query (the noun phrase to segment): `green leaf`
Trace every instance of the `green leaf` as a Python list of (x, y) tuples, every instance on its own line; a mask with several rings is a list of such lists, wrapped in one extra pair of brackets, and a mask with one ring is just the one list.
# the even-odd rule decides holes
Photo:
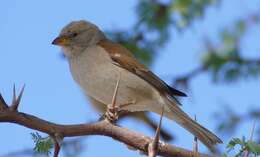
[(229, 150), (233, 149), (237, 144), (242, 145), (244, 144), (242, 140), (238, 138), (234, 138), (228, 143), (227, 147)]
[(249, 149), (249, 151), (257, 155), (260, 155), (260, 144), (258, 144), (255, 142), (250, 140), (250, 141), (247, 142), (247, 145)]
[(50, 153), (51, 148), (52, 150), (54, 143), (53, 145), (53, 140), (49, 137), (47, 137), (43, 138), (40, 134), (36, 132), (37, 133), (31, 133), (33, 141), (34, 141), (35, 145), (34, 149), (35, 153), (42, 154), (48, 156)]

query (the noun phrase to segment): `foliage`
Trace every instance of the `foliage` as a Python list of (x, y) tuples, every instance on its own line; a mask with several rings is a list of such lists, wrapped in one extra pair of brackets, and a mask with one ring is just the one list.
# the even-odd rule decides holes
[(50, 151), (53, 147), (54, 146), (54, 142), (53, 142), (52, 138), (48, 137), (43, 138), (40, 134), (36, 132), (37, 133), (31, 133), (32, 138), (35, 144), (35, 145), (34, 149), (35, 153), (39, 154), (43, 154), (44, 155), (49, 156), (50, 152)]
[(219, 3), (219, 0), (173, 0), (170, 6), (173, 13), (175, 23), (178, 28), (183, 28), (188, 26), (195, 20), (193, 19), (199, 18), (204, 16), (206, 8), (207, 7), (211, 5), (214, 5)]
[(259, 22), (259, 15), (254, 14), (244, 19), (239, 20), (230, 28), (223, 29), (220, 33), (220, 44), (213, 46), (211, 42), (207, 41), (206, 44), (207, 49), (202, 61), (203, 66), (209, 71), (212, 77), (215, 82), (226, 82), (230, 83), (238, 80), (244, 78), (257, 77), (260, 73), (260, 59), (256, 59), (248, 58), (244, 57), (240, 49), (240, 42), (243, 38), (246, 33), (247, 29), (251, 26)]
[(166, 3), (154, 0), (140, 0), (137, 5), (136, 10), (137, 16), (137, 20), (135, 24), (128, 30), (117, 30), (107, 31), (108, 36), (114, 40), (122, 44), (134, 53), (138, 59), (147, 65), (150, 65), (152, 62), (159, 49), (165, 46), (169, 40), (171, 34), (170, 31), (172, 27), (178, 30), (182, 30), (189, 27), (188, 26), (199, 17), (203, 16), (206, 8), (211, 5), (216, 4), (217, 0), (198, 0), (194, 1), (190, 0), (172, 0)]
[(245, 137), (240, 138), (242, 139), (238, 138), (233, 138), (228, 144), (226, 148), (227, 148), (227, 152), (222, 154), (222, 157), (227, 157), (227, 154), (231, 152), (232, 151), (234, 151), (236, 146), (240, 147), (239, 148), (238, 152), (236, 153), (235, 154), (236, 157), (243, 157), (247, 155), (244, 154), (248, 154), (247, 156), (256, 156), (260, 155), (260, 144), (258, 144), (255, 142), (251, 140), (246, 140)]

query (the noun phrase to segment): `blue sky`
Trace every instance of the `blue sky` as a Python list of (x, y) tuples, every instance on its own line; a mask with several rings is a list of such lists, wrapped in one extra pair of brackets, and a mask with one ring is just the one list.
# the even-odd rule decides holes
[[(91, 21), (104, 30), (128, 28), (134, 24), (136, 15), (134, 10), (137, 0), (111, 1), (104, 1), (98, 0), (89, 2), (84, 0), (74, 1), (50, 0), (40, 1), (26, 0), (28, 1), (11, 0), (9, 1), (3, 1), (0, 6), (0, 17), (1, 21), (0, 30), (1, 37), (0, 68), (1, 73), (0, 82), (0, 91), (9, 103), (11, 99), (12, 86), (15, 82), (19, 89), (23, 84), (27, 84), (19, 111), (29, 113), (53, 122), (65, 124), (80, 123), (97, 120), (99, 115), (93, 111), (78, 87), (72, 79), (68, 67), (67, 62), (61, 58), (61, 51), (58, 47), (51, 45), (51, 41), (57, 36), (61, 28), (68, 23), (73, 20), (85, 19)], [(235, 20), (257, 10), (258, 0), (248, 2), (244, 0), (239, 3), (235, 0), (230, 0), (207, 10), (207, 15), (203, 20), (199, 20), (188, 30), (180, 34), (172, 29), (172, 39), (166, 47), (162, 49), (151, 68), (155, 73), (162, 77), (165, 81), (170, 83), (171, 79), (164, 76), (177, 76), (183, 74), (197, 67), (203, 51), (203, 46), (201, 42), (204, 36), (208, 36), (217, 41), (217, 32), (222, 28), (226, 27)], [(221, 104), (230, 104), (237, 112), (242, 113), (253, 106), (258, 105), (259, 99), (256, 94), (260, 89), (259, 79), (243, 81), (229, 85), (213, 84), (208, 75), (202, 74), (192, 80), (191, 89), (186, 92), (190, 97), (183, 99), (183, 109), (192, 116), (196, 114), (199, 122), (208, 128), (214, 130), (214, 121), (211, 115), (214, 111), (219, 110), (224, 106)], [(33, 142), (31, 139), (30, 133), (35, 131), (23, 127), (12, 124), (0, 124), (0, 128), (1, 132), (0, 155), (12, 151), (33, 147)], [(92, 136), (83, 142), (86, 148), (82, 156), (100, 156), (106, 154), (112, 150), (114, 156), (140, 156), (137, 152), (128, 150), (125, 145), (106, 137)], [(173, 144), (186, 148), (191, 148), (192, 144), (192, 136), (174, 123), (165, 119), (163, 125), (167, 130), (176, 134), (178, 138)], [(251, 28), (247, 34), (247, 40), (242, 41), (242, 48), (245, 56), (252, 57), (259, 56), (259, 52), (260, 48), (257, 44), (254, 36), (260, 36), (260, 31), (256, 28)], [(147, 135), (153, 135), (153, 132), (137, 122), (132, 120), (125, 120), (122, 126), (138, 131), (142, 132)], [(237, 136), (247, 135), (249, 131), (251, 124), (244, 124), (240, 130), (236, 132)], [(205, 151), (205, 147), (201, 147), (201, 151)], [(157, 121), (159, 116), (154, 116)]]

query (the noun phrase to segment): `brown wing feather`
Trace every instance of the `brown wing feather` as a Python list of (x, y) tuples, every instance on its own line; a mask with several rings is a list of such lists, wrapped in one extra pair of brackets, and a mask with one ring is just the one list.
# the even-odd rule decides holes
[(104, 40), (100, 42), (99, 41), (98, 45), (105, 49), (109, 54), (111, 58), (115, 63), (117, 65), (133, 73), (148, 82), (162, 94), (166, 95), (168, 97), (169, 95), (172, 99), (176, 99), (172, 96), (174, 95), (181, 96), (186, 96), (186, 94), (175, 89), (169, 86), (147, 68), (136, 60), (132, 53), (130, 52), (125, 48), (119, 44), (114, 43), (107, 40)]
[(178, 93), (180, 92), (172, 88), (169, 88), (169, 86), (154, 74), (150, 71), (143, 65), (138, 62), (128, 50), (118, 44), (113, 43), (109, 41), (103, 41), (98, 44), (102, 47), (108, 52), (111, 58), (115, 63), (115, 65), (119, 66), (133, 73), (149, 83), (160, 92), (160, 94), (164, 96), (167, 100), (171, 100), (169, 101), (165, 101), (169, 107), (171, 111), (172, 120), (173, 119), (175, 119), (177, 123), (178, 123), (188, 130), (193, 134), (209, 148), (212, 150), (214, 150), (213, 144), (222, 143), (221, 139), (220, 139), (215, 135), (192, 119), (185, 113), (176, 105), (175, 105), (177, 101), (173, 96), (176, 92)]

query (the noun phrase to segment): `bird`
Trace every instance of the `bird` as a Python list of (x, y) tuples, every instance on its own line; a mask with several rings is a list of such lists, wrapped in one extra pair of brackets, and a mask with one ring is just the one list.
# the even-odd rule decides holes
[(117, 96), (115, 104), (120, 111), (136, 112), (139, 111), (147, 111), (161, 114), (162, 108), (164, 108), (164, 116), (176, 122), (196, 137), (213, 152), (215, 149), (215, 145), (222, 142), (220, 138), (191, 118), (181, 109), (181, 105), (175, 96), (186, 96), (186, 94), (172, 87), (167, 84), (144, 65), (140, 63), (128, 49), (118, 43), (112, 41), (94, 24), (88, 21), (82, 20), (77, 21), (73, 21), (66, 25), (60, 32), (58, 36), (52, 42), (53, 45), (57, 45), (61, 47), (64, 54), (68, 61), (70, 70), (73, 78), (79, 85), (86, 95), (95, 101), (105, 105), (110, 104), (114, 93), (115, 88), (120, 79), (118, 86)]

